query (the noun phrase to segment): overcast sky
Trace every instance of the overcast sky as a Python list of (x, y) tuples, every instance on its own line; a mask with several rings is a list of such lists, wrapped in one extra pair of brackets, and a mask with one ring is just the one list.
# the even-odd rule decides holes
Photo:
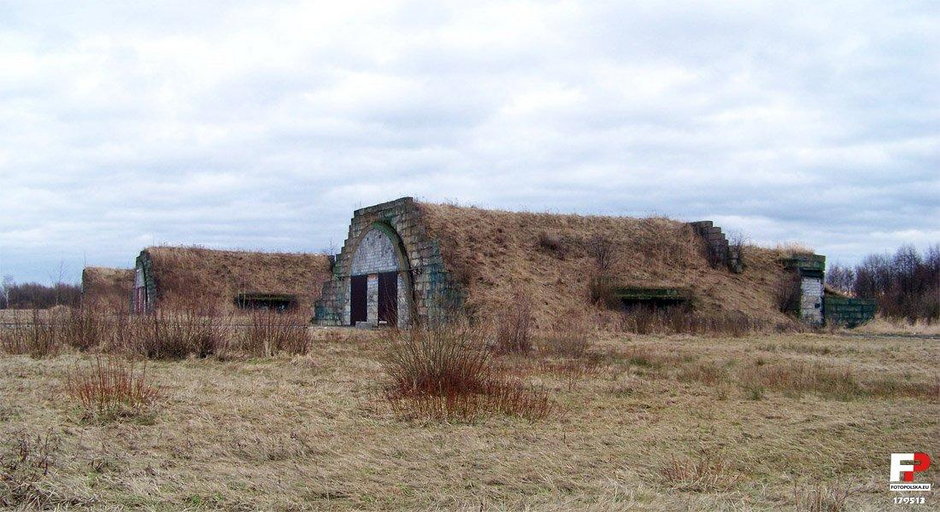
[(940, 241), (940, 7), (937, 2), (709, 2), (453, 2), (257, 2), (163, 1), (156, 7), (117, 2), (0, 2), (0, 272), (21, 281), (78, 280), (83, 264), (130, 267), (142, 247), (159, 244), (198, 244), (210, 247), (310, 251), (342, 245), (353, 209), (403, 196), (497, 208), (639, 216), (666, 215), (685, 220), (713, 219), (726, 230), (740, 230), (758, 244), (803, 241), (836, 262), (853, 263), (865, 255), (912, 243), (921, 248)]

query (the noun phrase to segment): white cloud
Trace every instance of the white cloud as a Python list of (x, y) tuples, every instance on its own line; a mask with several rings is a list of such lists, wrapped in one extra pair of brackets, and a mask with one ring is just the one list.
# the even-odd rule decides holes
[(801, 240), (844, 262), (907, 242), (924, 245), (938, 240), (940, 139), (940, 67), (940, 17), (931, 3), (836, 2), (699, 3), (543, 2), (461, 2), (164, 2), (157, 6), (107, 2), (74, 4), (31, 2), (6, 7), (0, 26), (0, 202), (6, 209), (0, 220), (0, 272), (43, 281), (63, 259), (76, 277), (83, 257), (93, 264), (130, 265), (141, 245), (161, 242), (315, 251), (343, 238), (353, 208), (406, 195), (499, 207), (636, 215), (659, 213), (690, 219), (713, 218), (762, 242)]

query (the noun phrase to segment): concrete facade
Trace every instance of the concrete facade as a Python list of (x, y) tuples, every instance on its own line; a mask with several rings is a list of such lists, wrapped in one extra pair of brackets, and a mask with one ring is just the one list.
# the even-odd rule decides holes
[(825, 256), (816, 254), (802, 254), (794, 256), (783, 261), (785, 267), (799, 276), (799, 286), (800, 298), (797, 311), (792, 311), (803, 321), (814, 326), (822, 326), (825, 321), (823, 305), (824, 301), (824, 286)]
[(823, 314), (823, 302), (824, 286), (822, 277), (802, 277), (800, 281), (801, 290), (800, 309), (799, 316), (805, 322), (815, 326), (823, 325), (824, 321)]
[(398, 272), (398, 322), (400, 326), (408, 326), (415, 322), (422, 323), (439, 318), (462, 301), (462, 292), (445, 269), (438, 242), (429, 237), (418, 208), (412, 198), (407, 197), (355, 211), (341, 252), (337, 255), (332, 278), (323, 285), (323, 292), (315, 307), (314, 318), (318, 325), (350, 325), (351, 310), (350, 295), (350, 277), (360, 275), (368, 275), (367, 302), (367, 323), (374, 324), (378, 317), (378, 273), (392, 271)]
[(157, 291), (152, 269), (152, 261), (149, 254), (144, 251), (137, 257), (135, 264), (135, 278), (133, 300), (133, 310), (137, 313), (149, 313), (155, 310)]

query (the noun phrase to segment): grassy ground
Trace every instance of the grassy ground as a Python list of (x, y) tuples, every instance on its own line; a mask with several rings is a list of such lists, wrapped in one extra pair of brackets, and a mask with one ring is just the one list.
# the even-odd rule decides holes
[[(497, 416), (474, 424), (424, 423), (397, 419), (382, 396), (382, 334), (319, 329), (311, 355), (257, 360), (223, 361), (212, 359), (147, 363), (148, 375), (164, 394), (151, 410), (137, 416), (113, 420), (89, 419), (63, 389), (68, 373), (94, 357), (72, 353), (38, 361), (25, 356), (0, 356), (0, 441), (6, 462), (27, 443), (34, 468), (21, 477), (54, 503), (75, 508), (216, 509), (241, 510), (377, 509), (538, 510), (889, 510), (893, 508), (887, 480), (890, 452), (924, 451), (933, 456), (935, 466), (917, 479), (940, 487), (940, 340), (928, 337), (823, 334), (765, 335), (746, 338), (641, 337), (609, 336), (594, 342), (587, 356), (575, 360), (549, 356), (503, 357), (500, 364), (550, 393), (556, 405), (551, 417), (539, 422)], [(794, 369), (812, 373), (813, 387), (792, 375)], [(930, 509), (940, 498), (926, 492)]]

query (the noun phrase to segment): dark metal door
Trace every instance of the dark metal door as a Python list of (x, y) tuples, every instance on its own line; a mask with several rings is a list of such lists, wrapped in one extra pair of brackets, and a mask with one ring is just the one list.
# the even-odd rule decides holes
[(378, 289), (379, 299), (378, 318), (379, 322), (385, 322), (391, 326), (397, 326), (398, 301), (397, 272), (387, 272), (378, 274)]
[(355, 326), (356, 322), (360, 321), (364, 322), (367, 321), (367, 275), (361, 275), (350, 277), (350, 319), (351, 325)]

